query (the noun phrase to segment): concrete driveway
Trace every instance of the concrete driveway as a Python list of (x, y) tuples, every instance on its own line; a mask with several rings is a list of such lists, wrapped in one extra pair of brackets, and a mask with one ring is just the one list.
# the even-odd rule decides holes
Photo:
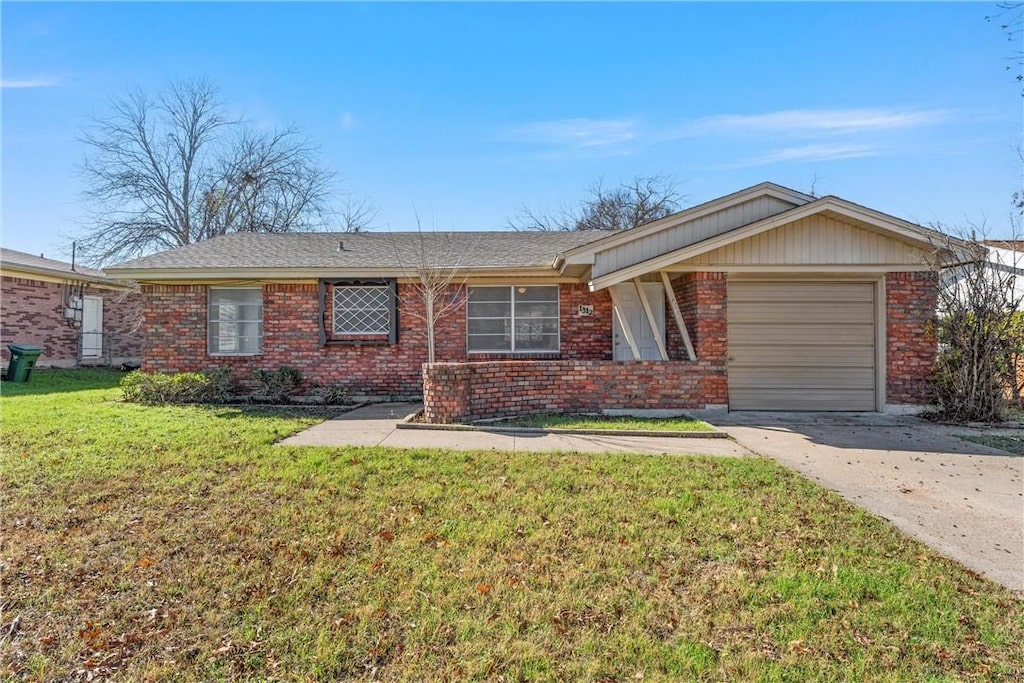
[(1014, 590), (1024, 592), (1024, 458), (959, 439), (956, 434), (980, 434), (977, 430), (936, 425), (911, 417), (895, 417), (876, 414), (798, 413), (716, 413), (710, 411), (697, 415), (730, 434), (740, 445), (800, 472), (869, 511), (884, 518), (941, 553)]

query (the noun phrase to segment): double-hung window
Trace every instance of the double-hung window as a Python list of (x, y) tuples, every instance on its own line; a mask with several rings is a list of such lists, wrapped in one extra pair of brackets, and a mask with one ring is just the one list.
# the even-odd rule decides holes
[(557, 353), (559, 349), (559, 286), (469, 286), (468, 290), (467, 313), (467, 348), (470, 353)]
[(263, 297), (261, 288), (210, 288), (208, 304), (208, 352), (214, 355), (258, 355), (262, 349), (263, 327)]

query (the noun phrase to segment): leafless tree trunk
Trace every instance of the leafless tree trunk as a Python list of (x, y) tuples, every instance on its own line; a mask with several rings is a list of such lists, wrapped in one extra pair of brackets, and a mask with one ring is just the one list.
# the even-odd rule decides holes
[(316, 229), (325, 225), (332, 174), (317, 165), (315, 151), (294, 128), (266, 134), (249, 129), (240, 121), (229, 117), (215, 87), (205, 82), (178, 82), (156, 97), (138, 91), (112, 103), (112, 113), (96, 121), (82, 136), (89, 150), (83, 171), (92, 212), (86, 234), (76, 239), (88, 258), (97, 263), (137, 256), (154, 250), (173, 248), (233, 231), (290, 231)]
[(577, 206), (554, 214), (541, 212), (526, 206), (521, 207), (508, 226), (515, 230), (565, 231), (584, 230), (602, 230), (613, 231), (628, 230), (664, 217), (679, 210), (683, 200), (671, 178), (659, 175), (645, 177), (637, 176), (632, 181), (607, 189), (599, 178), (587, 190), (587, 197)]
[[(446, 232), (424, 232), (417, 220), (418, 239), (412, 249), (403, 249), (395, 242), (396, 253), (402, 266), (416, 282), (406, 285), (407, 293), (402, 300), (412, 305), (402, 308), (402, 313), (422, 321), (426, 330), (427, 340), (427, 362), (436, 363), (436, 330), (438, 322), (463, 307), (465, 290), (465, 277), (459, 274), (466, 252), (466, 245), (458, 233)], [(422, 303), (422, 311), (418, 305)]]

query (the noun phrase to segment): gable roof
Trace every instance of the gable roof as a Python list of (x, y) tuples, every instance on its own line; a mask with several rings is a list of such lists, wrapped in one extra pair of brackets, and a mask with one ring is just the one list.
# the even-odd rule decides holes
[(470, 271), (544, 269), (550, 272), (557, 255), (601, 236), (587, 232), (509, 232), (482, 232), (234, 233), (111, 266), (107, 271), (120, 277), (139, 279), (201, 277), (220, 275), (259, 277), (338, 277), (347, 274), (359, 275), (396, 276), (413, 273), (423, 261), (433, 267), (454, 267)]
[(595, 253), (695, 220), (762, 197), (770, 197), (795, 207), (814, 201), (814, 197), (771, 182), (763, 182), (758, 184), (677, 212), (665, 217), (630, 230), (613, 233), (600, 239), (583, 244), (566, 252), (565, 257), (567, 263), (592, 262)]
[(826, 196), (719, 234), (600, 275), (589, 282), (591, 290), (601, 289), (662, 268), (812, 215), (821, 214), (838, 217), (886, 233), (894, 238), (932, 251), (961, 249), (961, 242), (946, 235), (834, 196)]
[(123, 284), (108, 278), (103, 271), (48, 258), (6, 248), (0, 247), (0, 270), (6, 275), (13, 273), (22, 273), (43, 275), (58, 278), (105, 284), (115, 286), (123, 286)]

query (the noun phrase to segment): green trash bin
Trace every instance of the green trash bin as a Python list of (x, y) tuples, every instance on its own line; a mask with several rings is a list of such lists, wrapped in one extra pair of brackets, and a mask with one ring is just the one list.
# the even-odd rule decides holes
[(38, 358), (44, 350), (36, 346), (11, 344), (8, 347), (11, 354), (6, 377), (7, 381), (14, 382), (28, 382), (32, 370)]

